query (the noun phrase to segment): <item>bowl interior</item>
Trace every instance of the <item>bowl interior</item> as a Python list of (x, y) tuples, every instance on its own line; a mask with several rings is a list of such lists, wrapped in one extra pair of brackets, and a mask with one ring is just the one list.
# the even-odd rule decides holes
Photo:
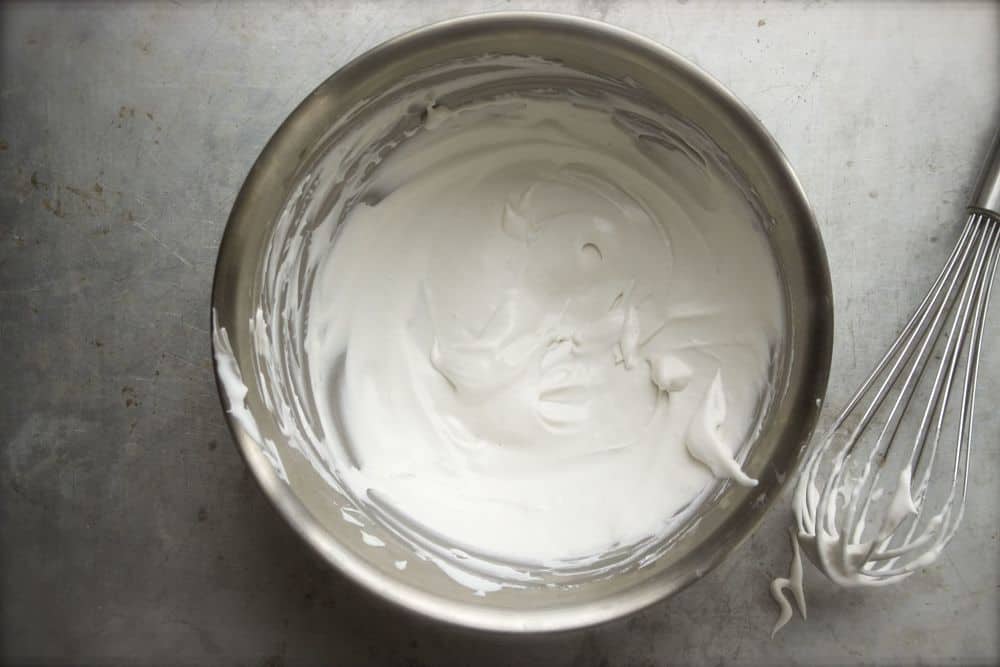
[[(501, 14), (459, 19), (423, 29), (386, 43), (348, 65), (315, 90), (278, 130), (250, 173), (234, 207), (219, 254), (213, 297), (214, 325), (226, 333), (215, 345), (229, 348), (247, 391), (245, 403), (253, 423), (230, 418), (240, 448), (265, 492), (296, 530), (331, 563), (370, 589), (406, 607), (449, 622), (502, 631), (542, 631), (584, 626), (619, 616), (663, 598), (702, 576), (751, 532), (775, 498), (812, 431), (825, 389), (830, 357), (832, 323), (830, 282), (822, 243), (804, 195), (787, 162), (762, 127), (726, 90), (677, 55), (635, 35), (587, 20), (540, 14)], [(379, 138), (403, 136), (420, 122), (419, 105), (408, 105), (430, 88), (446, 89), (457, 67), (492, 72), (512, 59), (545, 60), (547, 69), (535, 79), (485, 77), (477, 90), (453, 89), (454, 104), (477, 96), (560, 88), (573, 78), (559, 72), (578, 72), (620, 88), (647, 108), (683, 121), (720, 148), (746, 186), (775, 255), (785, 292), (786, 332), (773, 369), (771, 398), (756, 431), (743, 468), (760, 482), (753, 490), (729, 484), (648, 567), (631, 567), (606, 577), (585, 573), (565, 579), (573, 585), (537, 585), (499, 590), (481, 598), (434, 565), (413, 557), (412, 551), (369, 517), (360, 517), (365, 529), (387, 545), (375, 550), (362, 541), (357, 524), (344, 520), (342, 512), (354, 504), (331, 486), (305, 445), (290, 440), (273, 413), (273, 387), (262, 386), (255, 348), (265, 327), (250, 325), (268, 291), (261, 281), (268, 263), (286, 262), (288, 253), (267, 250), (277, 228), (327, 216), (351, 198), (342, 185), (368, 164), (361, 153), (374, 147), (357, 138), (358, 128), (378, 127)], [(270, 462), (276, 454), (283, 463), (279, 472)], [(405, 571), (394, 566), (397, 560), (409, 561)], [(294, 340), (294, 325), (284, 332)]]

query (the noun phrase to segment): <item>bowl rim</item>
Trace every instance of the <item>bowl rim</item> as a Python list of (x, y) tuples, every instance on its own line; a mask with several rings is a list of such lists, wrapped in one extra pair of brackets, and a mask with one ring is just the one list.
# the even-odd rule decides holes
[[(268, 501), (312, 550), (354, 583), (403, 610), (460, 627), (499, 633), (550, 633), (585, 628), (618, 619), (652, 605), (684, 589), (735, 552), (758, 527), (769, 508), (781, 496), (794, 474), (789, 474), (777, 484), (778, 493), (770, 494), (729, 547), (713, 551), (698, 571), (681, 576), (648, 581), (597, 600), (563, 606), (523, 610), (476, 605), (442, 597), (390, 577), (340, 544), (321, 524), (276, 473), (254, 442), (225, 408), (228, 403), (216, 361), (217, 345), (212, 335), (212, 360), (217, 389), (227, 422), (238, 449)], [(810, 257), (815, 265), (810, 275), (825, 298), (816, 305), (819, 327), (813, 371), (815, 396), (825, 396), (832, 355), (833, 316), (831, 279), (825, 248), (807, 196), (787, 157), (759, 119), (727, 88), (706, 71), (665, 45), (624, 28), (581, 16), (545, 11), (501, 11), (464, 15), (428, 24), (395, 36), (358, 55), (318, 84), (291, 112), (272, 135), (250, 169), (233, 204), (217, 254), (212, 287), (212, 333), (215, 329), (215, 308), (224, 288), (222, 267), (235, 259), (227, 259), (249, 198), (263, 177), (261, 165), (266, 164), (320, 91), (335, 78), (347, 76), (398, 49), (436, 33), (440, 36), (497, 22), (569, 28), (587, 36), (615, 40), (643, 49), (648, 57), (698, 81), (704, 93), (713, 98), (740, 124), (738, 129), (766, 149), (765, 161), (781, 178), (788, 191), (786, 196), (796, 204), (797, 214), (814, 252)], [(803, 444), (808, 443), (815, 428), (818, 414), (818, 409), (805, 417)]]

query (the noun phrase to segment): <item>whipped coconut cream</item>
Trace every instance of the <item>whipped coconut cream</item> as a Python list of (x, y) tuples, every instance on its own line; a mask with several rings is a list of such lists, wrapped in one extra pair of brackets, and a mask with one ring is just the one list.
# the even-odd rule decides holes
[[(369, 527), (376, 524), (478, 594), (532, 580), (535, 573), (599, 562), (651, 562), (666, 537), (677, 532), (725, 481), (754, 486), (739, 462), (763, 414), (784, 322), (782, 288), (756, 203), (722, 154), (699, 130), (663, 113), (651, 115), (614, 84), (568, 72), (559, 65), (521, 59), (477, 70), (460, 83), (482, 91), (472, 101), (456, 102), (457, 76), (428, 93), (406, 86), (352, 138), (352, 147), (317, 166), (290, 201), (264, 257), (259, 306), (248, 324), (254, 341), (254, 367), (264, 404), (275, 416), (285, 440), (349, 501), (342, 518), (359, 526), (364, 544), (382, 546)], [(241, 425), (247, 416), (238, 370), (218, 344), (231, 412)], [(499, 85), (528, 68), (539, 81), (513, 91)], [(270, 440), (261, 448), (282, 465)], [(576, 82), (553, 87), (556, 74)]]

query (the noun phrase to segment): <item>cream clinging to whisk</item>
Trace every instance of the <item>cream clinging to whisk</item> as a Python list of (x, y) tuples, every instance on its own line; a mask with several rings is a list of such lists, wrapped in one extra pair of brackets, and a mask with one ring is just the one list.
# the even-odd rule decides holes
[(794, 499), (798, 536), (807, 554), (830, 579), (843, 586), (882, 585), (898, 581), (934, 561), (955, 534), (964, 512), (973, 442), (972, 427), (979, 360), (984, 324), (1000, 249), (1000, 134), (995, 138), (971, 202), (967, 221), (954, 250), (928, 293), (898, 337), (834, 423), (828, 435), (814, 445), (807, 456)]

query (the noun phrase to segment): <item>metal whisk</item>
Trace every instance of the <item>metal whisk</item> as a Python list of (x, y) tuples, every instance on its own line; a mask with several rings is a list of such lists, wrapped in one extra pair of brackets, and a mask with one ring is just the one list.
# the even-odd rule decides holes
[(965, 226), (953, 252), (925, 298), (872, 373), (857, 390), (824, 439), (817, 441), (808, 453), (796, 491), (794, 504), (799, 540), (815, 564), (836, 583), (847, 586), (880, 585), (898, 581), (932, 562), (953, 537), (965, 511), (972, 447), (972, 428), (979, 359), (985, 318), (1000, 251), (1000, 135), (998, 131), (976, 187)]

